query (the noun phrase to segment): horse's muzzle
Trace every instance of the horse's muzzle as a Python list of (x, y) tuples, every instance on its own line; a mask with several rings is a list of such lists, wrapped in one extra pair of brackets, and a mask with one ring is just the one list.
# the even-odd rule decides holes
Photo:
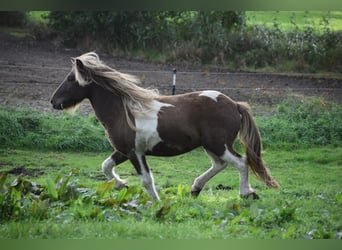
[(63, 105), (61, 102), (60, 104), (56, 103), (52, 98), (51, 103), (53, 108), (59, 110), (63, 110)]

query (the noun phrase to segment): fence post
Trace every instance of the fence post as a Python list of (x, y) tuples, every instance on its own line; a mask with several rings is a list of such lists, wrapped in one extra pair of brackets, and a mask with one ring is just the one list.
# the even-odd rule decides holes
[(176, 68), (173, 68), (173, 80), (172, 91), (172, 95), (175, 95), (176, 87), (176, 72), (177, 72)]

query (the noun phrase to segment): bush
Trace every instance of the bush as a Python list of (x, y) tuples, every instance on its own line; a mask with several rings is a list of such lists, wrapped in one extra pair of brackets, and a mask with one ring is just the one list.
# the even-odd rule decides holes
[(342, 146), (342, 105), (330, 104), (326, 103), (320, 98), (309, 100), (298, 100), (290, 98), (278, 105), (278, 112), (275, 116), (269, 117), (259, 117), (258, 120), (259, 127), (265, 147), (280, 147), (295, 148), (330, 145), (337, 146)]
[(185, 61), (193, 63), (212, 63), (224, 65), (232, 65), (236, 68), (256, 69), (270, 67), (287, 71), (314, 72), (322, 70), (340, 72), (342, 67), (342, 32), (332, 32), (329, 26), (329, 17), (323, 17), (322, 26), (316, 27), (311, 24), (305, 24), (302, 29), (298, 28), (293, 15), (290, 21), (293, 25), (293, 29), (289, 31), (282, 31), (275, 17), (273, 27), (269, 28), (257, 25), (249, 26), (245, 25), (245, 20), (244, 12), (220, 11), (203, 12), (195, 11), (98, 11), (76, 12), (60, 12), (52, 11), (49, 15), (49, 27), (61, 37), (65, 45), (91, 50), (95, 49), (110, 52), (120, 50), (130, 54), (132, 50), (157, 51), (164, 54), (162, 58), (167, 61)]
[(51, 11), (49, 15), (49, 26), (61, 36), (65, 45), (70, 46), (77, 46), (87, 41), (83, 46), (90, 47), (99, 46), (105, 49), (119, 48), (124, 50), (128, 49), (147, 48), (161, 48), (164, 42), (169, 41), (169, 31), (165, 12), (129, 11), (101, 11), (69, 12)]
[(0, 11), (0, 25), (8, 26), (10, 27), (21, 26), (25, 24), (27, 20), (26, 13), (21, 11)]
[(60, 115), (44, 114), (31, 110), (20, 110), (0, 108), (0, 147), (25, 148), (44, 150), (61, 150), (84, 151), (100, 151), (112, 149), (104, 134), (104, 129), (98, 122), (94, 116), (84, 116), (76, 115), (72, 116), (67, 114)]

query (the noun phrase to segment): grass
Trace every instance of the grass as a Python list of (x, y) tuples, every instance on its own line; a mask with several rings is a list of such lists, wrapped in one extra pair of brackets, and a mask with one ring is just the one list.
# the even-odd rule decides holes
[[(126, 205), (99, 206), (97, 202), (88, 203), (81, 199), (71, 200), (67, 205), (61, 201), (51, 202), (47, 209), (45, 217), (40, 219), (32, 216), (4, 221), (0, 223), (0, 234), (2, 238), (109, 238), (132, 239), (211, 239), (246, 238), (335, 238), (342, 229), (342, 221), (339, 215), (342, 202), (340, 181), (342, 177), (340, 169), (342, 162), (342, 148), (321, 147), (308, 150), (269, 150), (264, 153), (264, 157), (272, 172), (281, 185), (281, 189), (277, 191), (266, 189), (264, 185), (251, 176), (251, 184), (262, 198), (256, 201), (240, 199), (238, 195), (238, 176), (236, 170), (229, 168), (211, 180), (197, 199), (190, 198), (189, 191), (193, 179), (208, 168), (209, 161), (201, 149), (182, 156), (170, 158), (162, 158), (150, 157), (149, 160), (162, 201), (154, 204), (148, 203), (149, 199), (141, 189), (138, 177), (134, 175), (133, 167), (126, 163), (118, 167), (118, 173), (129, 180), (130, 187), (138, 196), (138, 207), (130, 209), (128, 201)], [(72, 176), (70, 181), (76, 181), (84, 187), (94, 190), (105, 183), (100, 168), (101, 162), (110, 152), (99, 154), (10, 150), (2, 149), (0, 159), (2, 172), (23, 166), (29, 169), (40, 169), (40, 174), (26, 178), (45, 186), (48, 175), (53, 179), (69, 172), (74, 168), (79, 168), (80, 172)], [(218, 183), (233, 187), (231, 191), (215, 190)], [(120, 192), (109, 190), (107, 197), (117, 197)], [(12, 183), (16, 176), (9, 175), (7, 182)]]
[(310, 26), (324, 28), (324, 18), (327, 18), (330, 27), (332, 31), (338, 31), (342, 30), (342, 11), (332, 11), (328, 12), (322, 11), (246, 11), (246, 22), (248, 26), (256, 25), (260, 25), (264, 26), (268, 28), (274, 28), (276, 22), (279, 26), (280, 30), (288, 32), (296, 29), (296, 27), (302, 31), (306, 26)]
[[(117, 167), (117, 173), (129, 182), (129, 188), (119, 191), (113, 190), (114, 182), (107, 182), (101, 170), (101, 162), (112, 153), (110, 146), (104, 143), (105, 138), (103, 130), (94, 117), (77, 115), (55, 115), (28, 110), (5, 108), (0, 109), (0, 238), (90, 238), (135, 239), (226, 239), (254, 238), (259, 239), (287, 238), (306, 239), (341, 238), (342, 220), (340, 213), (342, 202), (341, 173), (342, 159), (341, 105), (326, 102), (321, 99), (288, 99), (278, 105), (271, 117), (261, 116), (257, 118), (265, 145), (263, 156), (273, 175), (280, 184), (281, 190), (271, 190), (251, 175), (250, 182), (260, 196), (260, 200), (247, 200), (239, 198), (239, 178), (236, 170), (230, 167), (211, 180), (197, 199), (190, 198), (190, 188), (194, 179), (209, 168), (210, 161), (201, 148), (186, 154), (170, 158), (147, 157), (155, 179), (156, 186), (162, 201), (153, 203), (142, 188), (139, 179), (130, 163), (126, 162)], [(227, 185), (233, 189), (226, 191), (216, 189), (219, 184)]]
[(29, 11), (27, 14), (28, 21), (31, 22), (35, 22), (42, 23), (46, 24), (48, 21), (47, 17), (50, 11)]
[(63, 150), (75, 150), (102, 151), (111, 148), (104, 134), (104, 130), (97, 120), (94, 116), (87, 116), (62, 114), (57, 116), (49, 113), (41, 113), (37, 111), (29, 109), (17, 109), (0, 107), (0, 143), (2, 147), (31, 148), (40, 149)]

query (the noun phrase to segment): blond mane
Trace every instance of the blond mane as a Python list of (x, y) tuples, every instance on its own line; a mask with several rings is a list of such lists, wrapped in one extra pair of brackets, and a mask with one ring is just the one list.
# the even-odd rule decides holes
[[(95, 52), (90, 52), (73, 59), (73, 69), (76, 79), (82, 86), (93, 82), (114, 93), (120, 96), (125, 110), (127, 120), (130, 127), (135, 128), (135, 127), (129, 116), (128, 110), (134, 117), (147, 115), (148, 111), (153, 108), (153, 100), (160, 95), (156, 89), (146, 89), (136, 85), (141, 83), (137, 77), (129, 74), (122, 73), (108, 66), (101, 61)], [(76, 65), (76, 61), (77, 59), (81, 61), (84, 67), (83, 71), (79, 71)]]

